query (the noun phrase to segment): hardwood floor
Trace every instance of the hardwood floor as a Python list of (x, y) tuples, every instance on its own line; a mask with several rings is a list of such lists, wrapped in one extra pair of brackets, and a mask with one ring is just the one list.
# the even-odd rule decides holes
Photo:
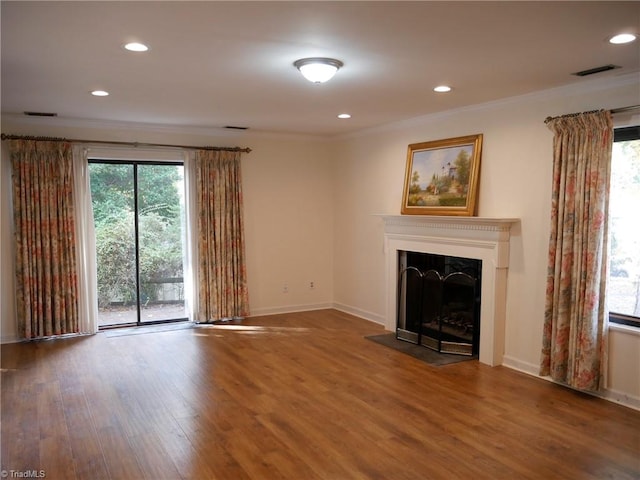
[(362, 337), (382, 332), (381, 326), (332, 310), (250, 318), (239, 325), (198, 327), (143, 334), (117, 335), (113, 333), (2, 346), (1, 467), (10, 479), (25, 471), (45, 472), (47, 479), (330, 479), (640, 479), (640, 412), (586, 395), (501, 367), (490, 368), (473, 360), (436, 368)]

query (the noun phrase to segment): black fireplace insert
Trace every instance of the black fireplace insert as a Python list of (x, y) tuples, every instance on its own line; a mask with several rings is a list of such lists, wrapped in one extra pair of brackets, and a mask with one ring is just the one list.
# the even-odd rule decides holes
[(396, 335), (398, 339), (421, 345), (439, 352), (463, 355), (477, 355), (479, 350), (481, 275), (481, 260), (416, 252), (400, 251), (399, 255), (398, 282), (398, 306)]

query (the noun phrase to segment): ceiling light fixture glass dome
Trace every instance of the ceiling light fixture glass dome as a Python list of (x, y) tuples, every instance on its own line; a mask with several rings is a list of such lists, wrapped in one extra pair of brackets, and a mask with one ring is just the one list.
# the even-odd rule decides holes
[(340, 61), (335, 59), (315, 57), (316, 58), (307, 58), (298, 60), (293, 64), (302, 74), (306, 79), (313, 83), (324, 83), (331, 79), (335, 74), (344, 64)]
[(633, 42), (637, 38), (635, 34), (629, 33), (622, 33), (614, 36), (609, 39), (609, 42), (613, 44), (624, 44)]
[(124, 45), (124, 47), (126, 50), (134, 52), (145, 52), (149, 50), (148, 46), (144, 44), (137, 42), (126, 43), (128, 44)]

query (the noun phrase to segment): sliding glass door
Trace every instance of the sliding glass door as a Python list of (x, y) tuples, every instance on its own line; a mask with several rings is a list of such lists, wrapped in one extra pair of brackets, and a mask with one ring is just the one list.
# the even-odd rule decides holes
[(91, 159), (89, 167), (96, 234), (96, 244), (98, 287), (99, 326), (134, 325), (169, 321), (186, 320), (184, 281), (184, 211), (184, 185), (182, 164), (165, 162), (158, 163), (103, 160)]

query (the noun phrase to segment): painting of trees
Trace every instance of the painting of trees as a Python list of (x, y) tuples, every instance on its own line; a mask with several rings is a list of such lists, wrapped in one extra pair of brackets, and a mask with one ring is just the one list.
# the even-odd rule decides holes
[(419, 213), (436, 212), (440, 214), (467, 214), (475, 209), (477, 174), (479, 167), (482, 134), (439, 141), (410, 145), (407, 162), (407, 174), (403, 202), (403, 213)]
[[(468, 187), (470, 170), (470, 160), (469, 153), (465, 150), (461, 150), (456, 159), (454, 163), (456, 168), (456, 179), (458, 183), (465, 187)], [(465, 191), (466, 194), (466, 188)]]

